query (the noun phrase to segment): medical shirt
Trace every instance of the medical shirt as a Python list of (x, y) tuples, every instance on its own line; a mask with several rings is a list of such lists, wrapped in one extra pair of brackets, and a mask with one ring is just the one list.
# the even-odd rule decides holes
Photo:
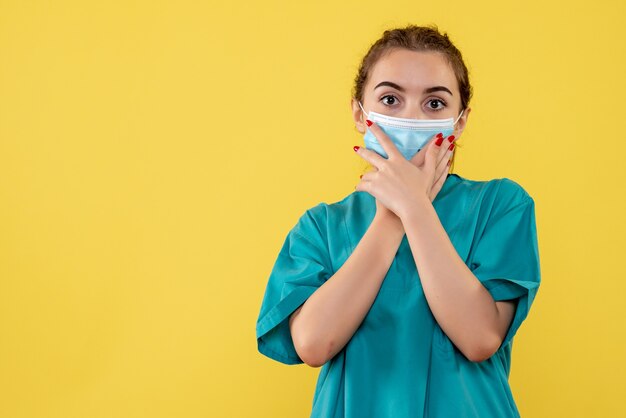
[[(497, 352), (484, 361), (474, 362), (467, 359), (442, 330), (432, 314), (424, 294), (409, 243), (405, 234), (372, 306), (345, 347), (321, 367), (313, 397), (311, 417), (338, 418), (416, 418), (420, 417), (439, 418), (503, 418), (520, 416), (508, 382), (513, 337), (528, 314), (540, 284), (540, 269), (533, 199), (517, 182), (506, 178), (478, 182), (450, 173), (432, 204), (457, 253), (496, 301), (518, 299), (516, 310), (508, 332)], [(338, 270), (352, 253), (376, 214), (375, 197), (364, 191), (354, 191), (338, 202), (319, 204), (305, 211), (287, 235), (270, 274), (256, 325), (257, 346), (261, 354), (288, 365), (304, 363), (295, 350), (289, 328), (289, 316)]]

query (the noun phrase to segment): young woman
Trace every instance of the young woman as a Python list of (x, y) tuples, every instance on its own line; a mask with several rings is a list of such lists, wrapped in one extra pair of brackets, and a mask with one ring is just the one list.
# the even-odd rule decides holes
[(433, 26), (410, 26), (386, 31), (364, 57), (356, 78), (351, 106), (357, 130), (364, 134), (365, 147), (354, 146), (357, 155), (373, 168), (363, 175), (352, 193), (336, 203), (321, 203), (305, 211), (287, 236), (270, 275), (255, 329), (259, 352), (282, 363), (322, 366), (313, 398), (311, 417), (385, 418), (434, 417), (520, 417), (508, 383), (513, 337), (528, 314), (541, 282), (533, 198), (516, 182), (505, 177), (479, 182), (449, 172), (455, 146), (469, 120), (471, 91), (467, 69), (457, 48)]

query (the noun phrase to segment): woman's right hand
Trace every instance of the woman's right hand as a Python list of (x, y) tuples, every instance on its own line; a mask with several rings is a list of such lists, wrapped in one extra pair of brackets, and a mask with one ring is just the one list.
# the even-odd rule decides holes
[[(446, 136), (443, 140), (438, 156), (438, 161), (435, 173), (434, 182), (429, 195), (430, 201), (433, 201), (441, 189), (447, 177), (449, 165), (448, 164), (452, 156), (453, 150), (449, 150), (450, 142)], [(376, 216), (386, 219), (392, 222), (398, 222), (401, 224), (400, 218), (395, 213), (384, 206), (376, 198)], [(435, 135), (423, 148), (410, 159), (411, 163), (420, 168), (424, 163), (425, 152), (430, 143), (437, 140), (439, 136)], [(373, 171), (378, 170), (374, 166)], [(455, 139), (453, 136), (453, 142)]]

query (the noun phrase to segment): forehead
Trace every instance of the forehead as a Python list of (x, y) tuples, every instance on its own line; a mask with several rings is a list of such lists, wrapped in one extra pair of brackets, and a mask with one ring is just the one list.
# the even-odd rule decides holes
[(457, 90), (455, 74), (442, 52), (428, 52), (414, 51), (401, 48), (396, 48), (382, 55), (372, 68), (368, 84), (368, 89), (372, 89), (381, 81), (392, 81), (409, 90), (420, 91), (424, 88), (435, 85), (444, 85), (453, 91)]

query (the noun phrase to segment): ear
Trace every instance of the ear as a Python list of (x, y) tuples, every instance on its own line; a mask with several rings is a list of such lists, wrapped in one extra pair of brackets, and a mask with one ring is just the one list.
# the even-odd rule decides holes
[(351, 98), (351, 105), (353, 117), (357, 130), (363, 135), (366, 131), (365, 119), (366, 119), (364, 114), (360, 107), (358, 102), (356, 98)]
[[(453, 133), (456, 139), (457, 138), (458, 139), (461, 135), (465, 128), (468, 118), (469, 115), (471, 111), (471, 107), (468, 107), (463, 113), (463, 114), (459, 120), (458, 120)], [(358, 102), (357, 105), (358, 107)]]

